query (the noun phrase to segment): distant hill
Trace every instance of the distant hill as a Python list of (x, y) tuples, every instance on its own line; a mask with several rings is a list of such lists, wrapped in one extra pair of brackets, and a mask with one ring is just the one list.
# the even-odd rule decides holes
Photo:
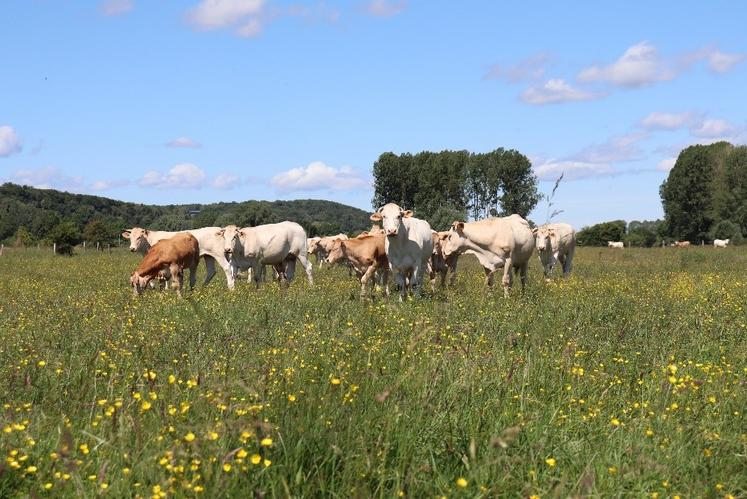
[(302, 225), (310, 236), (343, 232), (350, 233), (370, 227), (369, 213), (360, 209), (330, 201), (309, 199), (288, 201), (253, 201), (204, 204), (191, 204), (158, 206), (125, 202), (97, 196), (75, 194), (49, 189), (40, 189), (8, 183), (0, 185), (0, 240), (7, 244), (27, 244), (47, 239), (53, 227), (62, 222), (74, 222), (83, 234), (100, 233), (106, 234), (97, 237), (102, 243), (116, 241), (122, 229), (135, 226), (164, 230), (180, 230), (208, 226), (224, 226), (230, 224), (250, 226), (287, 220), (295, 221)]

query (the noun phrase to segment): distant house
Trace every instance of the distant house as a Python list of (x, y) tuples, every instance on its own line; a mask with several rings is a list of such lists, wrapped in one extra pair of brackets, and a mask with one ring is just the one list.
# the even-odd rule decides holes
[(188, 213), (189, 217), (193, 218), (200, 214), (202, 210), (198, 209), (193, 209), (195, 210), (189, 210)]

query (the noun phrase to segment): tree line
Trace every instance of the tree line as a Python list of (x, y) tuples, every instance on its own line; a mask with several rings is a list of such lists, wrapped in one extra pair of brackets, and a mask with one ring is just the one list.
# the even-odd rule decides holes
[(137, 226), (162, 230), (176, 231), (208, 226), (223, 226), (231, 224), (249, 226), (292, 220), (302, 225), (309, 235), (317, 235), (360, 231), (370, 226), (369, 213), (360, 209), (334, 202), (321, 200), (259, 201), (158, 206), (124, 202), (97, 196), (75, 194), (49, 189), (42, 189), (7, 183), (0, 185), (0, 241), (8, 246), (51, 245), (54, 241), (64, 249), (86, 241), (90, 244), (117, 244), (122, 229)]
[(733, 243), (739, 244), (747, 234), (747, 147), (743, 146), (736, 147), (727, 142), (719, 142), (709, 145), (693, 145), (680, 152), (674, 166), (660, 188), (660, 192), (665, 215), (663, 231), (672, 238), (696, 242), (730, 238)]
[(499, 148), (487, 153), (472, 153), (464, 150), (397, 154), (390, 152), (382, 153), (373, 165), (374, 191), (372, 205), (377, 208), (388, 202), (394, 202), (407, 209), (412, 209), (418, 217), (427, 220), (434, 229), (446, 229), (454, 220), (477, 219), (493, 216), (504, 216), (516, 213), (526, 218), (541, 198), (537, 188), (537, 181), (527, 157), (517, 151)]

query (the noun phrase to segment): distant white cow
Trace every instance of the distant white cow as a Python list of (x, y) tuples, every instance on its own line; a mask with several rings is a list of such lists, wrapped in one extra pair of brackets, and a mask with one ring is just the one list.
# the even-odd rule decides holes
[(729, 244), (730, 243), (730, 239), (720, 240), (722, 239), (714, 239), (713, 244), (714, 248), (726, 248)]
[(306, 272), (309, 284), (313, 284), (312, 266), (307, 257), (307, 238), (304, 230), (298, 223), (286, 221), (280, 223), (241, 228), (231, 225), (220, 230), (224, 245), (224, 250), (230, 262), (231, 273), (235, 275), (239, 269), (251, 268), (256, 286), (259, 286), (263, 265), (272, 265), (278, 275), (280, 282), (288, 282), (294, 279), (296, 260), (300, 262)]
[(624, 243), (620, 241), (614, 242), (616, 241), (608, 241), (608, 247), (618, 249), (624, 249)]
[[(230, 266), (224, 252), (223, 238), (217, 234), (221, 227), (206, 227), (181, 232), (187, 232), (193, 235), (198, 241), (201, 257), (205, 259), (206, 274), (204, 285), (208, 284), (216, 274), (215, 263), (217, 262), (226, 274), (226, 278), (229, 289), (234, 289), (235, 276), (230, 273)], [(149, 248), (161, 240), (170, 238), (180, 232), (157, 231), (135, 227), (123, 232), (122, 236), (130, 241), (130, 251), (138, 252), (144, 256)]]
[(504, 295), (508, 296), (512, 281), (512, 269), (521, 274), (522, 289), (526, 285), (528, 263), (535, 248), (535, 240), (527, 221), (518, 215), (514, 214), (508, 217), (486, 219), (468, 223), (457, 221), (453, 223), (448, 237), (443, 243), (443, 252), (445, 257), (470, 251), (474, 254), (484, 269), (486, 276), (486, 285), (492, 286), (494, 273), (499, 269), (503, 269), (502, 283), (504, 290)]
[(313, 254), (316, 255), (319, 270), (322, 268), (323, 263), (328, 263), (327, 258), (335, 242), (341, 240), (348, 240), (348, 235), (341, 233), (340, 234), (333, 236), (307, 238), (307, 250), (309, 255)]
[(550, 276), (556, 263), (560, 261), (563, 271), (564, 277), (571, 273), (572, 263), (576, 242), (576, 233), (571, 225), (564, 223), (553, 223), (538, 227), (533, 230), (535, 237), (535, 242), (539, 257), (544, 269), (544, 274), (547, 279)]
[(404, 300), (414, 287), (420, 291), (424, 274), (430, 274), (430, 260), (433, 248), (432, 231), (428, 222), (413, 217), (410, 210), (404, 210), (394, 203), (388, 203), (371, 215), (370, 220), (381, 223), (386, 235), (385, 249), (390, 268), (400, 289), (400, 301)]

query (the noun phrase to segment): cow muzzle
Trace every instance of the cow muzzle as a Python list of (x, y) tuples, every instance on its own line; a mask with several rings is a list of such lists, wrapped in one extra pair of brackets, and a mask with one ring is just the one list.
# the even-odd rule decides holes
[(398, 230), (396, 229), (388, 229), (386, 233), (386, 234), (388, 237), (392, 237), (397, 236), (398, 232)]

